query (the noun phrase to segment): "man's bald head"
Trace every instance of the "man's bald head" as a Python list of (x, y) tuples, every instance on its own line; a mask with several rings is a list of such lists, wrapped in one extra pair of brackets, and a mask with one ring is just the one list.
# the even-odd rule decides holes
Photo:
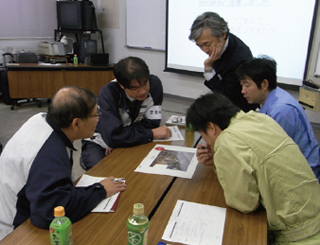
[(90, 90), (74, 86), (62, 87), (58, 92), (57, 92), (53, 98), (51, 103), (48, 109), (47, 119), (53, 122), (61, 128), (67, 128), (72, 123), (73, 119), (78, 118), (84, 118), (84, 119), (88, 117), (95, 107), (97, 102), (96, 97)]

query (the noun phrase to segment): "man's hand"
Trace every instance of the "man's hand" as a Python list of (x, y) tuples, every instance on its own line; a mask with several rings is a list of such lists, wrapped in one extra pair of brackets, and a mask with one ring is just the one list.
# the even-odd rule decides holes
[(157, 127), (159, 128), (152, 129), (153, 135), (153, 139), (166, 139), (170, 138), (172, 134), (171, 135), (171, 131), (168, 127), (164, 126), (161, 126), (163, 127)]
[(106, 148), (105, 152), (105, 156), (106, 156), (110, 153), (112, 152), (113, 148), (107, 147), (109, 148)]
[(214, 166), (212, 150), (211, 152), (211, 146), (209, 145), (201, 144), (197, 146), (197, 150), (196, 155), (199, 162), (201, 164), (205, 166)]
[(107, 198), (108, 198), (121, 191), (124, 191), (126, 188), (126, 184), (124, 182), (120, 181), (114, 181), (114, 177), (112, 176), (110, 177), (108, 177), (108, 178), (101, 181), (100, 180), (100, 184), (102, 184), (107, 193)]
[(221, 41), (218, 43), (213, 43), (213, 44), (210, 50), (211, 50), (211, 54), (209, 56), (204, 62), (204, 66), (205, 70), (209, 70), (212, 67), (213, 63), (219, 59), (221, 55), (222, 49), (224, 44), (225, 43)]

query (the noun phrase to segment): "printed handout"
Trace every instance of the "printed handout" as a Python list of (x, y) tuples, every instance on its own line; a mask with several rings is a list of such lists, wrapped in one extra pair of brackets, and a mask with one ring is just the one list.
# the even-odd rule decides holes
[(162, 239), (167, 241), (193, 245), (221, 245), (223, 237), (225, 220), (226, 216), (226, 208), (219, 207), (191, 202), (181, 200), (177, 200), (177, 202), (171, 216), (163, 235)]
[[(121, 192), (118, 193), (112, 196), (101, 201), (92, 211), (93, 212), (115, 212), (115, 211)], [(102, 180), (107, 178), (101, 177), (96, 177), (85, 174), (83, 174), (81, 178), (77, 184), (76, 187), (85, 187), (101, 181)], [(114, 179), (114, 181), (120, 181), (125, 182), (125, 179), (121, 178), (117, 178), (119, 179)]]
[(150, 152), (136, 169), (135, 171), (138, 172), (156, 174), (173, 176), (178, 177), (191, 179), (198, 163), (196, 156), (196, 148), (183, 147), (167, 145), (159, 145), (157, 144)]

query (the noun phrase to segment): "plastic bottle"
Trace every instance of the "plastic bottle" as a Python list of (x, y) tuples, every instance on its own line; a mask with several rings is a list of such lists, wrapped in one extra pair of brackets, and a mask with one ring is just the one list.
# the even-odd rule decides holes
[(78, 59), (77, 54), (74, 54), (73, 63), (75, 66), (78, 66)]
[(51, 223), (49, 227), (50, 239), (51, 245), (71, 245), (73, 244), (72, 233), (72, 224), (69, 218), (65, 216), (65, 212), (64, 207), (60, 206), (59, 206), (54, 209), (54, 215), (55, 217)]
[(129, 217), (127, 222), (128, 238), (128, 245), (147, 245), (147, 239), (148, 235), (149, 223), (148, 217), (144, 215), (144, 205), (140, 203), (137, 203), (133, 205), (133, 214)]

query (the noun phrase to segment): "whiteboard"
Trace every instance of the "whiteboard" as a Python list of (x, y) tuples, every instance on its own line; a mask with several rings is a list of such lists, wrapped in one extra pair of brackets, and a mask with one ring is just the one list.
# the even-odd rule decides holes
[(126, 43), (128, 47), (148, 49), (157, 50), (165, 50), (166, 28), (165, 30), (166, 20), (166, 0), (126, 0)]
[(56, 10), (56, 0), (1, 0), (0, 15), (0, 39), (17, 38), (24, 38), (47, 37), (54, 37), (54, 31), (57, 27)]

